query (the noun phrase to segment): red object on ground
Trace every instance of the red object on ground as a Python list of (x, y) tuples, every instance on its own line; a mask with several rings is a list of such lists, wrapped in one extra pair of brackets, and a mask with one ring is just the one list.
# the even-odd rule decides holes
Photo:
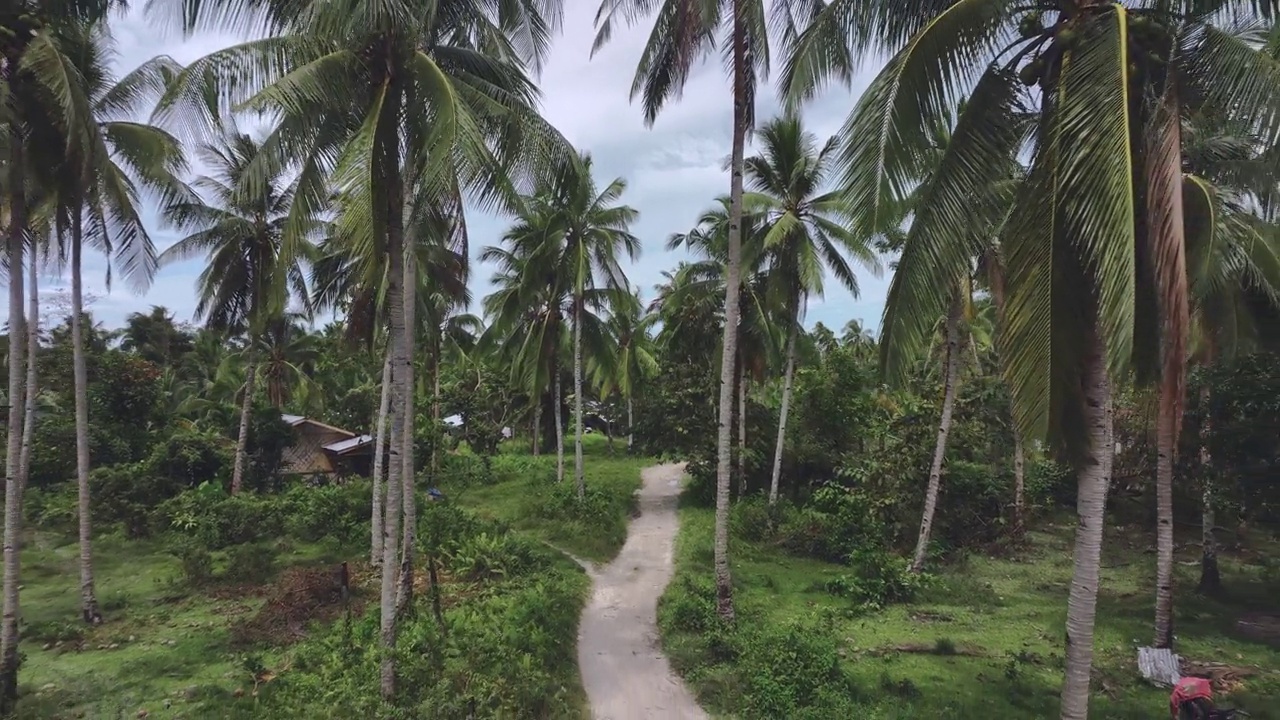
[(1170, 699), (1171, 718), (1177, 720), (1180, 707), (1186, 702), (1198, 699), (1212, 700), (1212, 688), (1209, 680), (1196, 677), (1183, 677), (1175, 686)]

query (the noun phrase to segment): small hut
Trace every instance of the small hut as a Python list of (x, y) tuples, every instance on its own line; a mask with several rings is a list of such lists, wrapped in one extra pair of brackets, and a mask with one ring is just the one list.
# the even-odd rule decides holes
[(283, 454), (283, 473), (288, 474), (355, 474), (365, 476), (370, 475), (373, 438), (369, 435), (360, 435), (302, 416), (282, 414), (282, 420), (293, 428), (294, 442)]

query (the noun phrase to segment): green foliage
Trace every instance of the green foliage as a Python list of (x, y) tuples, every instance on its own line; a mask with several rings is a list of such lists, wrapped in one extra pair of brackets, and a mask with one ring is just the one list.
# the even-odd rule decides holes
[[(248, 465), (244, 483), (246, 488), (260, 490), (278, 490), (282, 484), (280, 473), (283, 463), (283, 452), (294, 443), (294, 430), (281, 419), (279, 409), (268, 406), (255, 406), (251, 413), (248, 439), (246, 450)], [(238, 418), (236, 427), (231, 430), (229, 436), (234, 438), (238, 433)]]
[(493, 456), (488, 462), (495, 482), (507, 482), (517, 480), (525, 480), (533, 484), (551, 484), (555, 478), (555, 457), (541, 456), (537, 457), (507, 453)]
[(199, 430), (179, 430), (154, 446), (147, 460), (150, 470), (158, 476), (169, 480), (178, 487), (189, 488), (207, 481), (221, 481), (229, 477), (232, 460), (231, 453), (232, 449), (226, 439), (215, 434)]
[(213, 550), (222, 549), (230, 546), (277, 538), (283, 533), (287, 510), (287, 505), (275, 496), (246, 493), (227, 495), (216, 486), (208, 485), (181, 494), (162, 503), (155, 512), (159, 523), (195, 540), (203, 547)]
[(233, 582), (260, 583), (269, 580), (274, 576), (276, 569), (276, 550), (266, 543), (250, 543), (232, 547), (228, 553), (225, 577)]
[(447, 493), (466, 488), (492, 484), (495, 479), (495, 474), (491, 467), (491, 459), (468, 453), (444, 453), (441, 459), (441, 466), (435, 484), (443, 491)]
[(280, 500), (286, 507), (285, 530), (289, 536), (309, 542), (331, 539), (343, 545), (352, 545), (368, 538), (368, 527), (372, 510), (372, 487), (369, 481), (350, 481), (345, 483), (313, 486), (300, 484), (292, 486)]
[(144, 462), (95, 468), (90, 475), (90, 483), (93, 515), (95, 522), (101, 525), (121, 524), (126, 536), (133, 538), (144, 537), (150, 534), (152, 512), (156, 505), (177, 494), (178, 488), (172, 481), (156, 476)]
[(457, 540), (444, 547), (445, 565), (455, 574), (471, 581), (513, 577), (523, 574), (534, 564), (532, 548), (529, 542), (506, 532), (492, 534), (482, 532)]

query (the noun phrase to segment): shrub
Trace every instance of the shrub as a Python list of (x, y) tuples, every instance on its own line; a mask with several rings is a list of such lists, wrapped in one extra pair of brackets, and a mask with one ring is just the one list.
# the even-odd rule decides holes
[(495, 533), (481, 532), (453, 543), (451, 548), (445, 549), (445, 563), (454, 574), (473, 580), (514, 577), (527, 572), (538, 565), (534, 550), (529, 541), (510, 533)]
[(358, 481), (340, 485), (333, 484), (316, 486), (295, 485), (287, 492), (283, 499), (286, 508), (285, 529), (290, 536), (305, 541), (318, 541), (325, 538), (331, 538), (344, 543), (352, 543), (368, 538), (368, 530), (372, 509), (372, 491), (370, 483)]
[[(736, 636), (739, 656), (738, 669), (745, 691), (744, 703), (747, 717), (770, 718), (791, 718), (808, 709), (822, 708), (825, 713), (833, 711), (829, 703), (854, 694), (852, 681), (840, 666), (838, 641), (831, 629), (812, 622), (804, 622), (775, 627), (767, 624), (744, 626), (757, 629), (739, 631)], [(851, 717), (846, 714), (834, 714), (827, 717)]]
[(684, 632), (700, 634), (711, 632), (722, 625), (715, 609), (715, 586), (711, 580), (700, 575), (681, 574), (674, 585), (665, 592), (661, 599), (662, 608), (660, 614), (666, 627)]
[(193, 487), (202, 482), (220, 480), (231, 465), (231, 456), (226, 439), (214, 434), (197, 430), (179, 430), (154, 447), (146, 462), (151, 472), (160, 477), (170, 480), (176, 486), (183, 489)]
[(185, 542), (178, 545), (170, 551), (178, 558), (180, 565), (180, 577), (182, 582), (191, 587), (200, 587), (213, 579), (213, 561), (211, 553), (206, 549), (193, 542)]
[(780, 518), (779, 540), (788, 552), (832, 562), (844, 563), (853, 554), (867, 547), (883, 550), (885, 534), (883, 516), (886, 501), (874, 499), (865, 493), (828, 484), (817, 491), (808, 505), (793, 513), (784, 513)]
[(74, 526), (78, 516), (78, 492), (75, 484), (67, 483), (62, 485), (46, 488), (28, 488), (23, 495), (23, 509), (26, 519), (33, 525), (44, 528), (68, 529)]
[(446, 492), (453, 490), (480, 485), (486, 485), (494, 483), (494, 475), (489, 466), (488, 459), (471, 454), (455, 453), (445, 453), (442, 458), (440, 471), (436, 477), (436, 484)]
[(286, 505), (278, 496), (265, 496), (249, 493), (226, 496), (218, 486), (203, 483), (199, 488), (187, 491), (163, 503), (156, 511), (158, 522), (191, 537), (205, 547), (214, 550), (245, 543), (278, 538), (283, 532)]
[(825, 590), (832, 594), (849, 599), (869, 608), (881, 608), (888, 605), (912, 600), (928, 581), (928, 576), (910, 572), (908, 562), (893, 555), (889, 551), (864, 548), (853, 553), (848, 560), (849, 565), (855, 569), (855, 573), (842, 575), (825, 583)]
[(147, 536), (151, 529), (151, 514), (157, 503), (173, 496), (176, 490), (171, 483), (150, 473), (148, 468), (141, 463), (96, 467), (90, 475), (94, 519), (101, 524), (121, 523), (126, 537), (135, 538)]
[(250, 543), (232, 548), (228, 554), (227, 565), (225, 574), (228, 579), (238, 582), (256, 583), (266, 581), (274, 575), (276, 569), (275, 552), (273, 548), (264, 544)]

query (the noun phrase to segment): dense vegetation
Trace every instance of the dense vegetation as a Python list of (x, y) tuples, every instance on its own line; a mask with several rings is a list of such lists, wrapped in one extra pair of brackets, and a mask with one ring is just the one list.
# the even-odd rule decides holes
[[(995, 686), (1016, 713), (1084, 720), (1094, 697), (1107, 714), (1141, 714), (1149, 696), (1118, 668), (1145, 639), (1119, 634), (1149, 613), (1152, 645), (1255, 663), (1240, 701), (1263, 713), (1275, 688), (1265, 612), (1241, 641), (1230, 619), (1274, 592), (1278, 367), (1280, 67), (1276, 0), (997, 0), (605, 1), (596, 17), (597, 49), (617, 28), (655, 15), (631, 90), (652, 123), (711, 50), (723, 52), (733, 103), (726, 193), (667, 243), (688, 253), (646, 303), (626, 269), (642, 250), (623, 178), (606, 179), (539, 114), (536, 80), (566, 9), (560, 1), (151, 1), (148, 18), (183, 31), (232, 30), (245, 40), (183, 66), (161, 56), (119, 75), (111, 31), (117, 0), (15, 3), (0, 13), (8, 382), (0, 710), (30, 717), (139, 709), (138, 714), (558, 717), (582, 713), (570, 647), (586, 580), (564, 553), (605, 561), (621, 547), (642, 456), (690, 459), (690, 511), (663, 626), (678, 664), (713, 706), (755, 718), (971, 711), (981, 702), (892, 668), (874, 682), (862, 641), (838, 638), (862, 618), (972, 614), (971, 638), (989, 621), (1049, 623), (972, 648), (961, 634), (936, 637), (933, 654), (1007, 665)], [(85, 248), (105, 254), (114, 276), (140, 291), (173, 262), (200, 259), (195, 328), (177, 324), (163, 307), (102, 329), (82, 288)], [(879, 333), (805, 325), (805, 311), (832, 281), (852, 292), (887, 261), (894, 273)], [(887, 57), (835, 138), (806, 131), (802, 103), (880, 57)], [(472, 298), (468, 214), (479, 207), (509, 218), (508, 230), (479, 253), (496, 268), (489, 296)], [(352, 432), (360, 464), (296, 468), (309, 447), (297, 416)], [(1132, 575), (1104, 565), (1112, 526), (1155, 555), (1123, 555)], [(1185, 525), (1199, 525), (1197, 599), (1178, 564)], [(70, 271), (69, 302), (41, 301), (40, 264)], [(786, 109), (779, 118), (756, 117), (756, 98), (772, 69)], [(1048, 590), (1067, 593), (1064, 615), (1021, 612)], [(1115, 602), (1109, 582), (1151, 599), (1150, 607)], [(1069, 573), (1059, 518), (1075, 507)], [(160, 224), (180, 237), (161, 252), (151, 241)], [(889, 666), (916, 649), (873, 647)], [(969, 684), (971, 667), (947, 660), (950, 679)]]

